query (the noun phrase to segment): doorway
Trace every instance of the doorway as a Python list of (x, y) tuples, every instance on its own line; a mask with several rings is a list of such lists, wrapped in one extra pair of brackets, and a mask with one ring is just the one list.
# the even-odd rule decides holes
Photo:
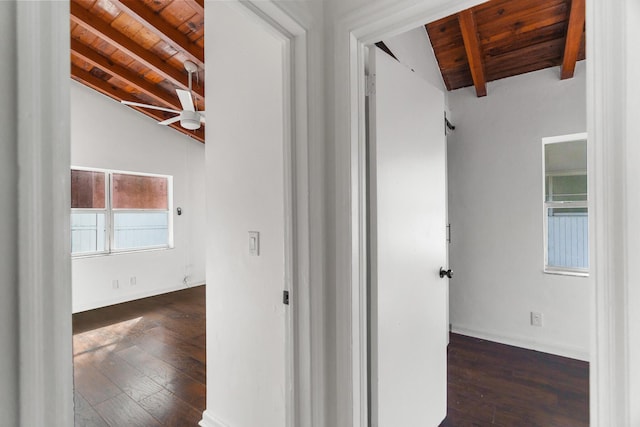
[[(360, 70), (360, 73), (351, 73), (350, 90), (347, 96), (338, 95), (338, 105), (351, 105), (352, 116), (338, 123), (338, 130), (345, 139), (350, 141), (351, 163), (352, 171), (349, 190), (353, 201), (350, 223), (354, 232), (350, 237), (351, 247), (360, 249), (351, 258), (351, 265), (354, 271), (351, 291), (352, 301), (350, 318), (355, 320), (352, 324), (350, 345), (354, 346), (350, 353), (354, 368), (352, 382), (356, 385), (352, 397), (361, 404), (351, 415), (355, 425), (367, 425), (366, 380), (366, 357), (362, 347), (367, 345), (363, 338), (364, 330), (362, 326), (367, 323), (363, 314), (366, 304), (365, 284), (366, 272), (362, 267), (362, 260), (366, 258), (365, 247), (366, 228), (362, 206), (366, 190), (365, 181), (366, 172), (363, 168), (363, 157), (354, 153), (364, 153), (364, 105), (362, 101), (367, 84), (364, 80), (365, 49), (366, 45), (415, 27), (417, 23), (430, 22), (448, 15), (456, 11), (453, 7), (434, 8), (426, 3), (413, 9), (411, 18), (390, 8), (386, 12), (392, 16), (386, 16), (378, 10), (371, 14), (374, 16), (365, 27), (357, 20), (348, 21), (339, 29), (349, 33), (351, 38), (344, 38), (339, 46), (342, 51), (338, 60), (340, 65), (351, 70)], [(596, 310), (594, 285), (589, 292), (590, 319), (593, 320)], [(601, 119), (589, 113), (588, 127), (602, 125)], [(591, 388), (592, 404), (598, 399)], [(475, 5), (480, 2), (465, 2), (466, 7)], [(592, 366), (592, 387), (597, 378), (593, 376), (593, 371), (596, 367)], [(593, 104), (588, 103), (587, 111), (593, 111)], [(593, 339), (595, 332), (592, 327), (589, 333)], [(593, 145), (599, 146), (596, 140), (589, 150), (594, 150)], [(598, 194), (598, 189), (596, 184), (594, 193)], [(606, 268), (602, 264), (598, 264), (598, 268)], [(423, 18), (416, 18), (421, 12)]]
[[(22, 99), (38, 98), (38, 102), (25, 102), (23, 112), (41, 126), (28, 126), (33, 132), (21, 133), (20, 156), (22, 160), (20, 193), (33, 202), (21, 205), (21, 212), (40, 212), (37, 207), (47, 203), (50, 215), (23, 217), (25, 226), (21, 233), (22, 237), (31, 236), (21, 248), (23, 269), (30, 272), (31, 279), (21, 275), (21, 337), (22, 341), (21, 402), (31, 402), (22, 409), (23, 416), (35, 425), (55, 424), (72, 426), (71, 339), (71, 297), (70, 280), (68, 197), (51, 200), (54, 194), (68, 194), (69, 180), (69, 114), (61, 105), (69, 105), (68, 85), (59, 83), (68, 81), (69, 9), (67, 2), (18, 4), (18, 18), (39, 31), (17, 38), (27, 54), (18, 57), (32, 73), (20, 76)], [(296, 291), (290, 299), (297, 304), (289, 319), (283, 319), (282, 329), (293, 330), (292, 325), (310, 325), (309, 269), (291, 267), (306, 266), (309, 258), (308, 223), (309, 212), (308, 187), (308, 158), (299, 154), (307, 151), (306, 48), (305, 29), (271, 3), (255, 6), (238, 2), (235, 6), (247, 13), (262, 27), (281, 39), (282, 103), (287, 109), (280, 127), (287, 145), (283, 149), (281, 162), (284, 172), (278, 181), (286, 198), (284, 204), (286, 236), (285, 251), (288, 286)], [(282, 393), (296, 393), (296, 401), (288, 398), (285, 410), (292, 423), (294, 417), (311, 417), (311, 368), (311, 342), (308, 328), (295, 328), (287, 344), (290, 356), (282, 362), (292, 373), (290, 386)], [(278, 305), (283, 304), (282, 285), (275, 296)], [(51, 102), (50, 112), (45, 114), (42, 104)], [(47, 137), (42, 137), (41, 130), (46, 129)]]

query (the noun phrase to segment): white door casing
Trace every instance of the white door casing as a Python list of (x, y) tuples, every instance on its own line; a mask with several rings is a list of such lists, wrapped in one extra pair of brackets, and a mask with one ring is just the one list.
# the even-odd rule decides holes
[(370, 50), (370, 74), (374, 80), (369, 100), (370, 141), (369, 145), (370, 185), (369, 189), (370, 225), (370, 380), (371, 398), (370, 407), (371, 425), (375, 427), (410, 426), (436, 426), (446, 417), (447, 403), (446, 356), (447, 334), (447, 280), (440, 277), (439, 271), (446, 263), (446, 205), (445, 138), (443, 120), (444, 94), (376, 47)]

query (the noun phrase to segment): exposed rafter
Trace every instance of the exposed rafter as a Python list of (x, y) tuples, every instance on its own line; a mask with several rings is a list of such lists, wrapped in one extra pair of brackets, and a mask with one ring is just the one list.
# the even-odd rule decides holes
[[(93, 15), (77, 3), (70, 2), (71, 20), (84, 28), (96, 36), (104, 40), (169, 81), (174, 85), (184, 90), (188, 90), (186, 75), (167, 63), (157, 56), (131, 40), (99, 18)], [(194, 97), (204, 100), (204, 90), (202, 86), (198, 86), (193, 89)]]
[(585, 19), (585, 0), (572, 0), (568, 25), (562, 64), (561, 69), (561, 79), (565, 79), (572, 78), (574, 74), (576, 62), (578, 58), (582, 36), (584, 31)]
[(468, 62), (475, 88), (478, 98), (487, 95), (484, 67), (479, 39), (474, 16), (472, 10), (468, 9), (459, 13), (458, 18)]
[(165, 21), (157, 14), (147, 7), (144, 3), (139, 0), (109, 0), (126, 13), (142, 24), (162, 40), (176, 49), (183, 52), (189, 59), (197, 65), (199, 69), (204, 69), (204, 49), (191, 41), (187, 36), (174, 28)]
[[(161, 105), (177, 109), (181, 108), (180, 104), (176, 95), (171, 95), (127, 69), (114, 63), (97, 52), (76, 40), (71, 39), (71, 50), (72, 54), (107, 73), (119, 79), (128, 83), (137, 90), (153, 99)], [(125, 99), (131, 100), (128, 94), (124, 94)]]
[[(128, 95), (127, 93), (106, 81), (75, 65), (71, 65), (71, 77), (75, 80), (105, 95), (117, 100), (121, 100)], [(169, 126), (190, 137), (204, 143), (204, 129), (202, 128), (195, 131), (190, 131), (183, 128), (177, 124), (173, 124)], [(162, 112), (158, 111), (134, 107), (131, 107), (156, 120), (161, 121), (167, 118)]]
[(486, 83), (547, 68), (562, 66), (562, 78), (572, 77), (576, 61), (586, 60), (585, 41), (585, 0), (488, 0), (466, 10), (436, 20), (425, 25), (446, 89), (451, 90), (475, 86), (479, 96), (486, 94)]
[(204, 16), (204, 0), (187, 0), (194, 8), (200, 15)]

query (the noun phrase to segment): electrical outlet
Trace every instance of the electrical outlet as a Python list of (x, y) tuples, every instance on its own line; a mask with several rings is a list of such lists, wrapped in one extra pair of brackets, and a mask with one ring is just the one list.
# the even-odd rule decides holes
[(542, 327), (543, 325), (543, 314), (539, 312), (531, 312), (531, 325), (533, 326)]
[(135, 276), (131, 276), (133, 277), (130, 277), (130, 286), (135, 286), (137, 284), (137, 280)]
[(119, 287), (119, 281), (116, 279), (115, 278), (112, 282), (112, 285), (113, 289), (118, 289)]

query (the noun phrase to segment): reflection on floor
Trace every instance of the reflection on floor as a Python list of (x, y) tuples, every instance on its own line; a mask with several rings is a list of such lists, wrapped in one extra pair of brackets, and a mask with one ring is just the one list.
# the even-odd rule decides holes
[(205, 408), (206, 392), (205, 327), (205, 287), (202, 286), (73, 315), (73, 338), (76, 427), (89, 426), (135, 427), (140, 426), (197, 426)]
[(452, 333), (448, 353), (448, 416), (440, 427), (492, 426), (553, 427), (580, 427), (589, 425), (589, 363), (458, 335)]

